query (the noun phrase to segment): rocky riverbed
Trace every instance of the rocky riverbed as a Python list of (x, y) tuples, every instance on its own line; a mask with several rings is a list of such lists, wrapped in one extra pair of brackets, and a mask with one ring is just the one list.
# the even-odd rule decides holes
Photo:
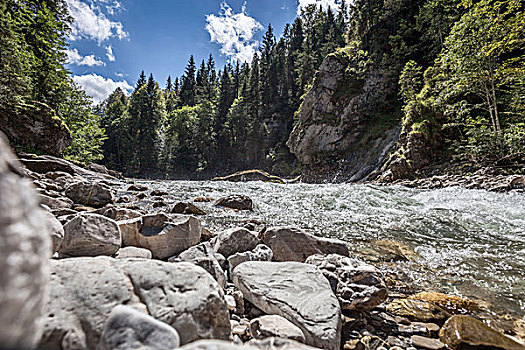
[(62, 349), (307, 349), (459, 349), (473, 347), (508, 349), (523, 349), (524, 327), (520, 319), (497, 317), (483, 301), (424, 289), (394, 269), (398, 257), (417, 253), (395, 241), (375, 241), (359, 253), (346, 241), (312, 235), (297, 221), (295, 225), (280, 220), (244, 220), (245, 215), (265, 208), (244, 193), (221, 190), (221, 196), (180, 195), (170, 187), (161, 188), (150, 182), (119, 179), (102, 167), (81, 168), (57, 158), (21, 155), (22, 165), (16, 161), (4, 143), (0, 145), (0, 230), (2, 266), (0, 278), (4, 287), (0, 292), (0, 342), (11, 347)]

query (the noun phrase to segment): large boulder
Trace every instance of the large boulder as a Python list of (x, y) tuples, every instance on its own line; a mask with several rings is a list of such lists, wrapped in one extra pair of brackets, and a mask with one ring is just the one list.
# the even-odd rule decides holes
[(320, 238), (306, 233), (298, 228), (288, 227), (271, 227), (266, 230), (262, 237), (262, 242), (271, 248), (273, 252), (275, 261), (291, 261), (304, 262), (310, 256), (316, 254), (337, 254), (345, 256), (349, 256), (349, 251), (345, 242), (334, 239)]
[(58, 117), (53, 109), (42, 103), (33, 101), (31, 105), (20, 105), (11, 110), (0, 108), (0, 129), (4, 132), (14, 145), (27, 149), (38, 150), (45, 153), (56, 155), (61, 155), (65, 149), (72, 145), (72, 137), (70, 131), (62, 120)]
[(105, 325), (101, 341), (101, 350), (147, 350), (170, 349), (178, 348), (180, 345), (180, 338), (176, 330), (164, 323), (159, 321), (144, 313), (127, 306), (121, 305), (117, 305), (112, 311)]
[(200, 266), (213, 276), (220, 286), (224, 288), (226, 285), (226, 278), (225, 274), (220, 265), (210, 244), (206, 242), (190, 248), (180, 254), (178, 257), (169, 259), (170, 262), (183, 261), (189, 262)]
[(104, 257), (57, 260), (52, 262), (51, 290), (40, 348), (65, 349), (96, 349), (99, 342), (107, 319), (115, 306), (123, 304), (149, 313), (152, 317), (173, 327), (179, 333), (181, 345), (200, 339), (214, 338), (219, 339), (228, 339), (230, 335), (230, 325), (228, 312), (222, 291), (215, 280), (203, 268), (187, 263), (169, 263), (151, 260), (121, 260)]
[(503, 350), (525, 350), (525, 344), (518, 342), (491, 328), (482, 322), (468, 316), (461, 315), (457, 315), (448, 319), (444, 326), (440, 329), (440, 340), (451, 349), (480, 349)]
[(64, 225), (64, 238), (58, 252), (64, 255), (72, 257), (106, 255), (110, 256), (116, 253), (120, 249), (122, 242), (121, 233), (119, 227), (115, 221), (104, 216), (96, 214), (84, 213), (74, 217)]
[(222, 255), (227, 258), (236, 253), (249, 251), (254, 249), (258, 245), (260, 244), (260, 241), (254, 233), (244, 228), (233, 228), (219, 233), (212, 241), (214, 251)]
[(88, 206), (98, 208), (104, 207), (105, 205), (114, 203), (115, 199), (113, 191), (109, 186), (98, 182), (80, 181), (79, 182), (75, 182), (66, 187), (65, 192), (67, 197), (68, 197), (76, 203), (79, 203)]
[(69, 198), (63, 197), (54, 198), (46, 195), (39, 195), (40, 202), (48, 207), (52, 210), (56, 210), (69, 209), (73, 207), (74, 203)]
[(353, 259), (335, 254), (332, 254), (327, 256), (317, 255), (310, 256), (305, 262), (319, 267), (325, 276), (329, 280), (334, 292), (339, 299), (343, 309), (365, 311), (370, 310), (382, 303), (387, 299), (388, 294), (386, 286), (381, 273), (378, 269), (357, 259)]
[(39, 319), (43, 315), (47, 290), (51, 244), (43, 212), (39, 205), (39, 200), (29, 180), (23, 178), (21, 167), (9, 147), (2, 133), (0, 133), (0, 308), (0, 343), (3, 348), (33, 348), (40, 337)]
[(168, 216), (164, 214), (150, 214), (142, 217), (142, 223), (134, 219), (127, 221), (126, 226), (125, 245), (141, 247), (150, 250), (156, 259), (166, 259), (178, 254), (193, 246), (199, 244), (201, 233), (201, 225), (199, 220), (192, 216)]
[(273, 256), (273, 252), (269, 247), (263, 244), (259, 244), (256, 248), (251, 251), (243, 252), (234, 254), (228, 257), (227, 262), (228, 260), (229, 272), (231, 276), (234, 269), (240, 264), (249, 261), (272, 261)]
[(339, 349), (341, 333), (341, 311), (339, 303), (328, 282), (319, 269), (312, 265), (294, 262), (277, 263), (273, 262), (246, 262), (241, 264), (234, 270), (233, 279), (236, 286), (243, 294), (245, 299), (267, 314), (275, 314), (284, 317), (302, 330), (305, 336), (306, 344), (326, 349), (333, 350)]

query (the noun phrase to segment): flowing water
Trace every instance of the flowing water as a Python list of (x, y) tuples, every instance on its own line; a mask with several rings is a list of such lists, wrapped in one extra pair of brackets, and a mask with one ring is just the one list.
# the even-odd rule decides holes
[(507, 312), (520, 317), (525, 317), (525, 195), (516, 193), (501, 194), (484, 191), (453, 188), (434, 190), (420, 190), (401, 187), (385, 187), (349, 184), (289, 184), (285, 185), (257, 182), (241, 183), (213, 182), (156, 181), (143, 183), (151, 187), (168, 191), (173, 201), (192, 200), (197, 197), (219, 198), (231, 194), (243, 194), (251, 197), (256, 207), (253, 212), (237, 212), (214, 207), (212, 203), (197, 203), (210, 214), (201, 218), (204, 225), (214, 231), (235, 226), (252, 219), (270, 225), (293, 225), (318, 236), (339, 238), (347, 242), (351, 249), (365, 245), (367, 240), (395, 240), (407, 245), (418, 254), (417, 260), (400, 266), (415, 280), (416, 285), (486, 300), (492, 304), (491, 308), (499, 312)]

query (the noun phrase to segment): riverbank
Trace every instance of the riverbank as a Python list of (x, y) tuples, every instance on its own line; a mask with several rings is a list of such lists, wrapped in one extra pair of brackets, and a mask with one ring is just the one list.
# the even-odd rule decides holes
[[(247, 344), (240, 348), (272, 348), (309, 349), (293, 340), (322, 348), (362, 349), (367, 348), (423, 349), (442, 348), (444, 343), (453, 344), (448, 331), (459, 327), (466, 332), (486, 331), (485, 342), (510, 342), (501, 332), (518, 337), (524, 334), (516, 317), (491, 317), (491, 308), (475, 299), (438, 293), (445, 290), (426, 288), (410, 275), (424, 266), (410, 266), (426, 251), (412, 248), (420, 246), (416, 241), (409, 246), (390, 241), (369, 240), (360, 226), (355, 227), (360, 241), (341, 231), (338, 221), (348, 220), (347, 230), (353, 230), (345, 207), (362, 204), (380, 210), (393, 210), (392, 204), (380, 201), (387, 193), (380, 187), (340, 185), (294, 185), (292, 193), (289, 186), (270, 183), (172, 182), (120, 180), (109, 175), (75, 167), (61, 160), (27, 157), (25, 174), (35, 185), (45, 209), (55, 217), (52, 227), (55, 256), (51, 263), (51, 303), (47, 306), (42, 344), (67, 348), (66, 341), (78, 341), (85, 348), (93, 348), (98, 341), (111, 343), (114, 319), (129, 319), (134, 311), (114, 308), (120, 304), (130, 305), (178, 330), (179, 343), (184, 344), (200, 338), (215, 338)], [(363, 211), (363, 206), (351, 212), (356, 224), (372, 230), (386, 225)], [(400, 198), (410, 198), (416, 194), (407, 189), (395, 194)], [(189, 261), (205, 269), (209, 274), (188, 265), (183, 262)], [(491, 325), (491, 331), (474, 320), (483, 319)], [(141, 321), (141, 326), (156, 324), (149, 318)], [(323, 205), (310, 207), (305, 197)], [(403, 211), (406, 204), (398, 203), (395, 209)], [(127, 323), (128, 330), (133, 333), (139, 331)], [(351, 188), (355, 197), (344, 197)], [(390, 216), (390, 224), (395, 225), (397, 218)], [(195, 309), (186, 308), (191, 299)], [(221, 348), (237, 348), (222, 343)], [(210, 309), (214, 314), (197, 312)], [(195, 331), (185, 333), (188, 326)], [(281, 275), (283, 282), (274, 282)]]

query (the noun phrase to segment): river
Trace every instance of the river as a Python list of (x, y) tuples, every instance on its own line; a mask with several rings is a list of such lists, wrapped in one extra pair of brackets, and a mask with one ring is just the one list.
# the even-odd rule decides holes
[(209, 214), (200, 218), (204, 226), (215, 231), (239, 225), (252, 219), (270, 225), (293, 225), (318, 236), (339, 238), (347, 242), (351, 250), (359, 251), (366, 247), (367, 241), (387, 239), (402, 242), (418, 254), (414, 261), (398, 263), (397, 267), (413, 278), (416, 286), (487, 300), (494, 311), (509, 313), (519, 317), (525, 317), (525, 196), (521, 194), (501, 194), (484, 191), (449, 188), (434, 190), (422, 190), (391, 186), (387, 187), (350, 184), (278, 184), (258, 182), (238, 183), (220, 182), (164, 181), (139, 181), (151, 188), (164, 190), (170, 193), (168, 203), (184, 200), (190, 201), (197, 197), (219, 198), (231, 194), (243, 194), (252, 198), (255, 208), (253, 212), (237, 212), (214, 207), (212, 203), (196, 203)]

